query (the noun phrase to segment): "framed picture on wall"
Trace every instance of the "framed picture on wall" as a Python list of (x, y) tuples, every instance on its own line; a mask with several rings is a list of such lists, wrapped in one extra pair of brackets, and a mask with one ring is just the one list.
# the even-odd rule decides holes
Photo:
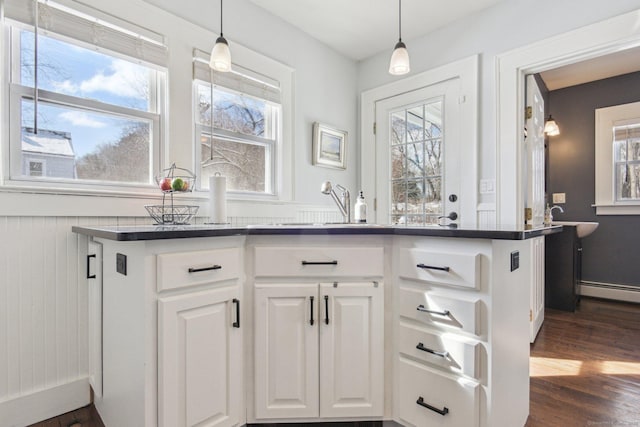
[(313, 165), (341, 169), (346, 169), (346, 154), (347, 132), (339, 130), (323, 124), (316, 122), (313, 125)]

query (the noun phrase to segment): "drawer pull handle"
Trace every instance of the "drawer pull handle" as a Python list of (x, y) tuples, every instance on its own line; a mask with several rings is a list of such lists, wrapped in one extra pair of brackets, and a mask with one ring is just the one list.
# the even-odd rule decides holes
[(337, 260), (329, 261), (306, 261), (304, 260), (300, 263), (304, 266), (307, 265), (337, 265), (338, 263), (338, 261)]
[(189, 268), (188, 271), (190, 273), (200, 272), (205, 271), (218, 270), (222, 268), (222, 266), (218, 265), (212, 265), (212, 266), (200, 268)]
[(232, 301), (235, 305), (236, 303), (236, 321), (231, 325), (235, 328), (240, 328), (240, 302), (238, 299), (234, 298)]
[(417, 404), (421, 406), (437, 413), (443, 416), (444, 416), (449, 413), (449, 409), (446, 407), (442, 408), (444, 409), (439, 409), (430, 405), (427, 403), (425, 403), (423, 397), (420, 396), (416, 402)]
[(327, 295), (324, 296), (325, 306), (325, 324), (328, 325), (329, 325), (329, 305), (328, 300), (329, 302), (329, 296)]
[(422, 304), (417, 307), (417, 311), (423, 312), (431, 314), (434, 314), (442, 316), (447, 316), (451, 315), (449, 310), (440, 311), (428, 309), (423, 306)]
[(425, 347), (423, 343), (422, 344), (421, 342), (417, 344), (416, 349), (435, 355), (443, 358), (448, 359), (450, 354), (446, 351), (438, 351)]
[(314, 310), (313, 312), (314, 304), (314, 296), (310, 296), (310, 325), (313, 326), (314, 324)]
[(92, 258), (97, 259), (96, 256), (96, 254), (89, 254), (91, 255), (87, 255), (86, 268), (87, 274), (86, 278), (88, 279), (92, 279), (96, 278), (96, 275), (94, 274), (90, 274), (90, 259)]
[(426, 265), (422, 263), (416, 265), (417, 268), (426, 269), (436, 270), (448, 272), (450, 271), (450, 267), (447, 266), (443, 267), (427, 265)]

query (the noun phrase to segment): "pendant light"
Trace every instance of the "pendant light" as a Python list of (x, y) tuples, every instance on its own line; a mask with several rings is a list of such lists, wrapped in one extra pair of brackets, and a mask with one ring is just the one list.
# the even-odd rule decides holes
[(544, 129), (544, 133), (548, 136), (556, 136), (560, 134), (559, 128), (556, 122), (552, 117), (551, 114), (550, 114), (545, 123)]
[(227, 72), (231, 71), (231, 56), (229, 46), (227, 41), (223, 35), (223, 0), (220, 0), (220, 35), (217, 39), (211, 53), (209, 66), (213, 69), (220, 72)]
[(399, 1), (399, 40), (395, 46), (391, 57), (389, 69), (389, 73), (393, 75), (402, 75), (406, 74), (410, 72), (410, 64), (409, 55), (405, 45), (402, 41), (401, 36), (401, 0), (397, 0)]

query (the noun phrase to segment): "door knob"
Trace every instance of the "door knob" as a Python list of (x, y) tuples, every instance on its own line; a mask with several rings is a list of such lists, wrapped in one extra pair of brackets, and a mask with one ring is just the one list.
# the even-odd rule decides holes
[(446, 218), (453, 221), (457, 219), (458, 218), (458, 214), (455, 212), (450, 212), (448, 215), (444, 216), (439, 216), (438, 219), (441, 219)]

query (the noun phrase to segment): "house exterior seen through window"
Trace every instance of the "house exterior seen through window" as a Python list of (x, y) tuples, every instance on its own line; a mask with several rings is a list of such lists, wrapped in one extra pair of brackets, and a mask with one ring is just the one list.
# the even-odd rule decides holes
[(107, 23), (53, 2), (39, 4), (40, 14), (47, 17), (35, 27), (30, 2), (7, 0), (7, 17), (4, 30), (10, 37), (5, 53), (10, 65), (10, 89), (9, 100), (10, 122), (10, 179), (14, 181), (30, 181), (55, 186), (91, 185), (112, 186), (150, 186), (159, 164), (161, 104), (159, 100), (164, 71), (160, 65), (142, 60), (147, 49), (145, 43), (162, 52), (166, 49), (161, 44), (144, 42), (142, 37), (111, 23)]
[(633, 125), (617, 126), (613, 127), (614, 139), (614, 161), (615, 187), (616, 201), (640, 201), (640, 122)]

